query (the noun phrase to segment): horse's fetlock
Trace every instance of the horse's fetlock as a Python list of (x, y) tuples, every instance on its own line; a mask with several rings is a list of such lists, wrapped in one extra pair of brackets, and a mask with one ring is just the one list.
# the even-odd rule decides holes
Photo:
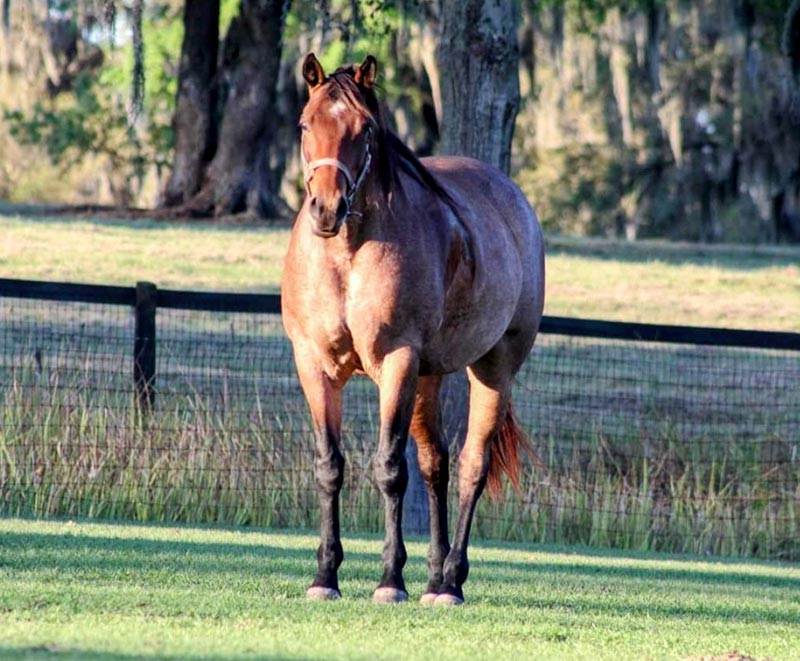
[(331, 542), (322, 541), (318, 547), (317, 552), (317, 556), (318, 564), (321, 570), (336, 572), (341, 565), (344, 558), (343, 548), (340, 541), (329, 541)]
[(446, 583), (451, 585), (460, 586), (467, 580), (469, 569), (469, 564), (465, 551), (454, 555), (450, 553), (444, 563), (444, 578)]

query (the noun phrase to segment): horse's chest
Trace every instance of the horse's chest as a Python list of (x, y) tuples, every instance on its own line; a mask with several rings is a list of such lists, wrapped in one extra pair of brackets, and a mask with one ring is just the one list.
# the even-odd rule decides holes
[(403, 324), (391, 313), (396, 307), (389, 300), (362, 292), (345, 299), (344, 304), (336, 313), (318, 319), (317, 343), (324, 350), (330, 364), (348, 372), (366, 373), (371, 375), (378, 372), (383, 357), (388, 350), (397, 344), (397, 340), (403, 336)]
[(344, 314), (330, 314), (315, 315), (311, 324), (310, 333), (324, 370), (330, 378), (336, 380), (341, 376), (361, 369), (360, 359), (355, 351), (353, 337), (348, 325)]

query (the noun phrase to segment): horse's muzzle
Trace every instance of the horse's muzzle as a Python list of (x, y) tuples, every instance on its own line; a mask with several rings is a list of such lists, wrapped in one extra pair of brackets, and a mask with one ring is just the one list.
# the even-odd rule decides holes
[(314, 195), (309, 202), (309, 212), (311, 219), (311, 228), (313, 233), (317, 236), (324, 238), (329, 238), (337, 235), (349, 212), (347, 202), (344, 196), (339, 196), (334, 210), (320, 198)]
[(321, 228), (316, 222), (312, 221), (311, 228), (313, 234), (318, 237), (323, 238), (331, 238), (337, 236), (339, 232), (341, 227), (341, 223), (336, 223), (333, 227), (329, 229)]

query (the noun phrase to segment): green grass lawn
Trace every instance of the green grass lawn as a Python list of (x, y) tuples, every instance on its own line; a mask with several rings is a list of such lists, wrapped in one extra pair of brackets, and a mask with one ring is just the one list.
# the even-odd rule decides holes
[[(643, 322), (800, 331), (800, 248), (709, 247), (650, 242), (632, 244), (609, 241), (552, 239), (548, 240), (546, 314)], [(131, 285), (138, 280), (151, 280), (161, 287), (250, 292), (277, 292), (289, 229), (199, 222), (189, 223), (20, 216), (0, 209), (0, 277)]]
[[(369, 597), (379, 575), (381, 541), (366, 537), (347, 537), (341, 577), (344, 599), (335, 603), (309, 603), (302, 596), (314, 570), (315, 535), (247, 529), (214, 529), (0, 519), (0, 659), (79, 659), (84, 661), (143, 659), (614, 659), (709, 659), (735, 650), (758, 659), (800, 659), (800, 567), (756, 562), (710, 561), (698, 557), (624, 553), (534, 546), (476, 544), (471, 554), (472, 569), (467, 586), (468, 604), (461, 609), (435, 609), (412, 602), (396, 606), (373, 606)], [(425, 545), (417, 539), (409, 544), (408, 582), (414, 599), (424, 588)]]

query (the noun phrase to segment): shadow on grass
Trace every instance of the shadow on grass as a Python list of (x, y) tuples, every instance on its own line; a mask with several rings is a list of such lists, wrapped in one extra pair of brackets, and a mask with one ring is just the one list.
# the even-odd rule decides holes
[(730, 244), (720, 245), (696, 243), (657, 241), (628, 242), (602, 239), (547, 237), (546, 250), (548, 257), (560, 255), (580, 257), (605, 261), (636, 263), (656, 261), (678, 266), (683, 265), (707, 266), (711, 264), (730, 270), (752, 270), (771, 267), (796, 266), (800, 258), (800, 247), (791, 246), (737, 245)]
[[(31, 647), (21, 647), (17, 648), (0, 646), (0, 658), (4, 661), (14, 661), (19, 660), (32, 661), (57, 658), (64, 661), (74, 659), (80, 661), (205, 661), (221, 657), (211, 656), (199, 656), (147, 654), (138, 653), (134, 654), (128, 654), (104, 652), (52, 645), (43, 645)], [(255, 655), (247, 653), (246, 658), (251, 661), (269, 661), (288, 658), (284, 656)], [(294, 661), (303, 661), (304, 657), (293, 657)]]
[[(636, 614), (661, 618), (731, 620), (750, 623), (765, 622), (794, 625), (800, 620), (800, 606), (794, 597), (800, 592), (800, 577), (758, 573), (759, 568), (777, 566), (766, 563), (709, 562), (698, 558), (580, 550), (581, 561), (565, 561), (564, 550), (536, 546), (537, 561), (473, 559), (473, 577), (466, 587), (496, 585), (501, 587), (473, 605), (507, 608), (565, 609), (614, 616)], [(150, 572), (210, 575), (222, 586), (249, 576), (277, 574), (305, 584), (314, 571), (314, 548), (289, 548), (268, 543), (210, 542), (182, 539), (179, 534), (197, 529), (176, 527), (176, 540), (124, 539), (92, 531), (61, 532), (55, 535), (36, 532), (5, 532), (0, 547), (0, 569), (11, 575), (18, 570), (29, 577), (39, 571), (69, 575), (74, 583), (102, 580), (108, 584), (127, 585), (155, 580)], [(369, 536), (346, 537), (345, 542), (346, 563), (374, 566), (376, 572), (380, 564), (380, 539)], [(423, 538), (411, 538), (407, 576), (414, 581), (423, 579), (425, 564)], [(347, 541), (373, 542), (375, 552), (347, 552)], [(669, 591), (674, 597), (643, 602), (636, 594)], [(737, 604), (737, 594), (764, 595), (763, 601)], [(725, 603), (695, 599), (702, 594), (726, 599)], [(604, 562), (610, 559), (635, 561), (625, 567)], [(233, 529), (238, 534), (265, 534), (265, 531)], [(295, 531), (286, 531), (285, 536), (308, 535)], [(725, 572), (725, 566), (736, 564), (736, 571)], [(665, 566), (664, 560), (674, 561), (676, 566)], [(523, 550), (503, 544), (498, 548)], [(492, 546), (479, 544), (484, 552)], [(529, 585), (537, 589), (519, 591)], [(285, 535), (269, 531), (266, 535)]]
[[(175, 541), (163, 540), (128, 539), (79, 533), (48, 534), (5, 532), (0, 547), (0, 568), (31, 572), (40, 569), (95, 573), (104, 571), (125, 574), (129, 571), (147, 571), (198, 572), (219, 575), (257, 575), (264, 572), (279, 572), (284, 575), (300, 579), (311, 579), (315, 568), (316, 542), (303, 549), (292, 549), (267, 544), (212, 543), (182, 539), (177, 532)], [(345, 552), (347, 560), (370, 562), (379, 567), (380, 553), (377, 548), (375, 553)]]
[[(794, 596), (800, 585), (798, 579), (741, 574), (722, 576), (713, 572), (642, 567), (628, 568), (613, 568), (572, 564), (533, 564), (515, 569), (485, 569), (477, 580), (482, 580), (490, 575), (492, 582), (521, 585), (528, 583), (535, 584), (538, 576), (553, 579), (572, 587), (562, 592), (549, 592), (547, 597), (489, 597), (490, 604), (500, 607), (524, 607), (540, 609), (554, 609), (602, 615), (634, 615), (670, 619), (728, 620), (747, 623), (773, 623), (796, 626), (800, 618), (800, 609)], [(607, 597), (607, 593), (618, 594), (653, 588), (654, 584), (663, 590), (670, 590), (678, 596), (693, 597), (704, 594), (728, 599), (725, 605), (710, 602), (700, 603), (688, 600), (645, 604), (632, 599), (613, 599)], [(766, 590), (783, 590), (785, 595), (773, 594), (768, 607), (754, 607), (751, 601), (736, 606), (735, 593), (766, 594)], [(587, 576), (603, 581), (599, 586), (588, 584), (580, 588), (575, 586), (576, 580)], [(782, 595), (785, 606), (776, 606)], [(676, 587), (676, 583), (684, 586), (683, 591)]]
[(250, 230), (260, 228), (279, 230), (290, 230), (292, 218), (260, 219), (241, 214), (221, 218), (201, 217), (160, 217), (157, 210), (133, 208), (129, 209), (98, 205), (60, 205), (38, 204), (19, 204), (0, 201), (0, 215), (22, 217), (26, 222), (69, 225), (77, 222), (100, 226), (132, 229), (165, 230), (177, 227), (197, 232)]

